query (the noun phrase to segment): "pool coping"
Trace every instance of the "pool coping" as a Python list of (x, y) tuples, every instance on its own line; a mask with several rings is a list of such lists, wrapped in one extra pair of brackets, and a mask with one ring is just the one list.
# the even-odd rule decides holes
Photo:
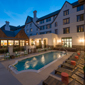
[(19, 62), (17, 61), (25, 60), (23, 59), (29, 58), (43, 54), (51, 52), (55, 52), (55, 51), (59, 52), (63, 52), (64, 51), (51, 50), (49, 51), (48, 51), (41, 53), (28, 56), (30, 57), (25, 57), (21, 59), (16, 60), (14, 64), (13, 62), (13, 64), (8, 66), (15, 74), (18, 74), (24, 72), (34, 72), (38, 73), (46, 68), (52, 64), (60, 59), (66, 55), (60, 57), (60, 58), (57, 59), (51, 62), (38, 70), (32, 70), (34, 69), (26, 70), (19, 71), (13, 66)]

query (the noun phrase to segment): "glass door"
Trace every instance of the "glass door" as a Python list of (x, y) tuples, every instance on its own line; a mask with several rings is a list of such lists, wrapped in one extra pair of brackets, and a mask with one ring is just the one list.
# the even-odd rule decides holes
[(72, 46), (72, 38), (66, 37), (68, 38), (62, 38), (62, 46), (64, 47), (71, 48)]

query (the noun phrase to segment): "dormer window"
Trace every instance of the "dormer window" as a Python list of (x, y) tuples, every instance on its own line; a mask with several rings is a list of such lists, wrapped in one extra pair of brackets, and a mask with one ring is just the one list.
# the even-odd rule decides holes
[(34, 30), (31, 28), (30, 31), (31, 32)]
[(39, 24), (39, 22), (36, 23)]
[(26, 30), (28, 34), (29, 32), (28, 28), (27, 30)]
[(77, 11), (85, 10), (84, 9), (84, 5), (79, 6), (77, 7)]
[(69, 15), (69, 10), (67, 10), (63, 12), (63, 14), (64, 16)]
[(46, 21), (47, 22), (51, 21), (51, 17), (49, 18), (47, 18)]
[(43, 24), (44, 22), (44, 20), (40, 21), (40, 24)]

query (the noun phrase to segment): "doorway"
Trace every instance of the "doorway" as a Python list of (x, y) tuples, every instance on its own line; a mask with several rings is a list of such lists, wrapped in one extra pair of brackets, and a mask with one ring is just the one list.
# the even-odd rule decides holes
[(66, 38), (62, 38), (62, 45), (63, 47), (72, 48), (72, 37), (68, 37)]

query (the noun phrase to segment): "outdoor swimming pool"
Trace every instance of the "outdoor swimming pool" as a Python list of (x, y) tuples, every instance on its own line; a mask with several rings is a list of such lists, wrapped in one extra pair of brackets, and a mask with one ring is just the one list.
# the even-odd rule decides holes
[(28, 70), (38, 70), (42, 68), (55, 60), (59, 59), (60, 58), (65, 55), (65, 53), (59, 52), (50, 52), (48, 53), (47, 53), (36, 56), (31, 57), (20, 61), (18, 61), (18, 63), (13, 66), (19, 71)]

